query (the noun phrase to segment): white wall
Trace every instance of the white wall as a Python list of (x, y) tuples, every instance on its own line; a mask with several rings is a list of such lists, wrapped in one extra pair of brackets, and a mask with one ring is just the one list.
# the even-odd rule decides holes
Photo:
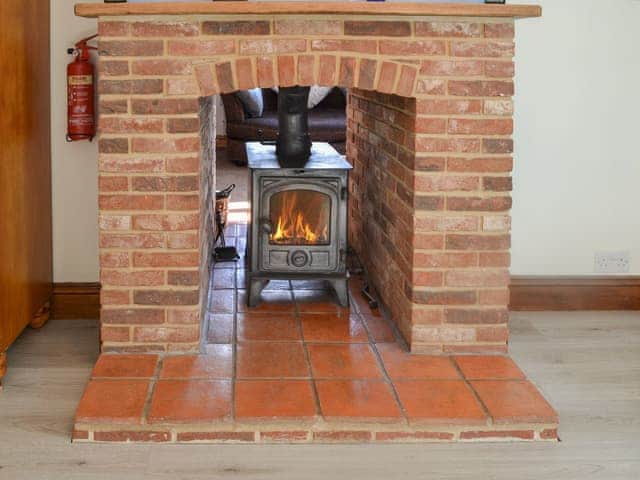
[[(640, 57), (637, 49), (640, 44), (640, 2), (636, 0), (541, 0), (545, 13), (542, 19), (520, 20), (517, 25), (516, 132), (516, 155), (513, 221), (513, 273), (521, 275), (593, 274), (593, 253), (602, 250), (629, 250), (632, 255), (632, 274), (640, 274), (640, 157), (636, 140), (640, 137)], [(64, 141), (66, 117), (65, 67), (69, 60), (65, 50), (77, 40), (94, 32), (96, 21), (73, 17), (74, 0), (52, 0), (53, 178), (54, 242), (54, 278), (56, 282), (82, 282), (98, 280), (97, 223), (97, 150), (95, 144), (81, 143), (68, 144)], [(225, 131), (220, 119), (217, 131)], [(102, 0), (83, 0), (98, 3)]]
[(594, 251), (631, 251), (631, 274), (640, 274), (640, 74), (640, 2), (636, 0), (542, 0), (543, 19), (519, 21), (517, 25), (515, 166), (513, 224), (513, 274), (594, 274)]
[[(97, 144), (86, 142), (67, 143), (65, 139), (66, 131), (66, 66), (72, 58), (66, 54), (67, 48), (72, 47), (75, 42), (96, 32), (98, 22), (73, 16), (73, 7), (77, 0), (51, 0), (51, 29), (52, 144), (53, 232), (54, 282), (93, 282), (98, 280), (97, 198)], [(101, 3), (102, 0), (82, 0), (93, 3)]]

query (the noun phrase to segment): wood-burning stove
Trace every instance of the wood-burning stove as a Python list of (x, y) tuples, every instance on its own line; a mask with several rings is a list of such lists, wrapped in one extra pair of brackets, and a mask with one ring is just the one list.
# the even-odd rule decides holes
[(313, 143), (310, 159), (301, 168), (284, 168), (280, 166), (274, 145), (265, 145), (258, 143), (247, 143), (248, 166), (250, 173), (252, 215), (248, 246), (249, 268), (247, 277), (249, 306), (256, 306), (260, 300), (260, 293), (271, 279), (289, 280), (320, 279), (328, 281), (335, 290), (340, 305), (348, 307), (346, 255), (347, 251), (347, 213), (348, 173), (352, 166), (333, 147), (325, 143)]

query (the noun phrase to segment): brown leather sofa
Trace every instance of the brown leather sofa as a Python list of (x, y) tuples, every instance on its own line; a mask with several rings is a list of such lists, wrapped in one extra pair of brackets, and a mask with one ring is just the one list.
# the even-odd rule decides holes
[[(270, 89), (263, 89), (264, 112), (262, 117), (252, 118), (247, 116), (241, 103), (235, 93), (222, 95), (227, 121), (227, 146), (229, 158), (238, 165), (242, 166), (247, 164), (245, 142), (250, 141), (276, 141), (278, 129), (277, 104), (277, 93)], [(344, 154), (346, 138), (346, 99), (340, 88), (334, 88), (327, 97), (309, 112), (309, 125), (312, 141), (317, 142), (330, 142), (340, 153)]]

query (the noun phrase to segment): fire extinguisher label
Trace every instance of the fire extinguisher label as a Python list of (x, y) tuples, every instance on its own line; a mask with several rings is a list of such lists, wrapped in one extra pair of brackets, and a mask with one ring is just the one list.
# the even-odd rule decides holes
[(71, 85), (92, 85), (93, 83), (93, 76), (89, 75), (82, 75), (80, 76), (69, 76), (68, 79), (68, 84)]

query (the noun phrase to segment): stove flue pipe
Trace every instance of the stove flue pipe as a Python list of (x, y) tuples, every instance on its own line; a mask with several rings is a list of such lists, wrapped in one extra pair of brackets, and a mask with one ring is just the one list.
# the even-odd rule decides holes
[(278, 100), (278, 111), (279, 131), (276, 146), (276, 152), (280, 166), (288, 168), (304, 167), (311, 154), (312, 141), (309, 133), (308, 116), (308, 100), (310, 87), (293, 86), (279, 89)]

